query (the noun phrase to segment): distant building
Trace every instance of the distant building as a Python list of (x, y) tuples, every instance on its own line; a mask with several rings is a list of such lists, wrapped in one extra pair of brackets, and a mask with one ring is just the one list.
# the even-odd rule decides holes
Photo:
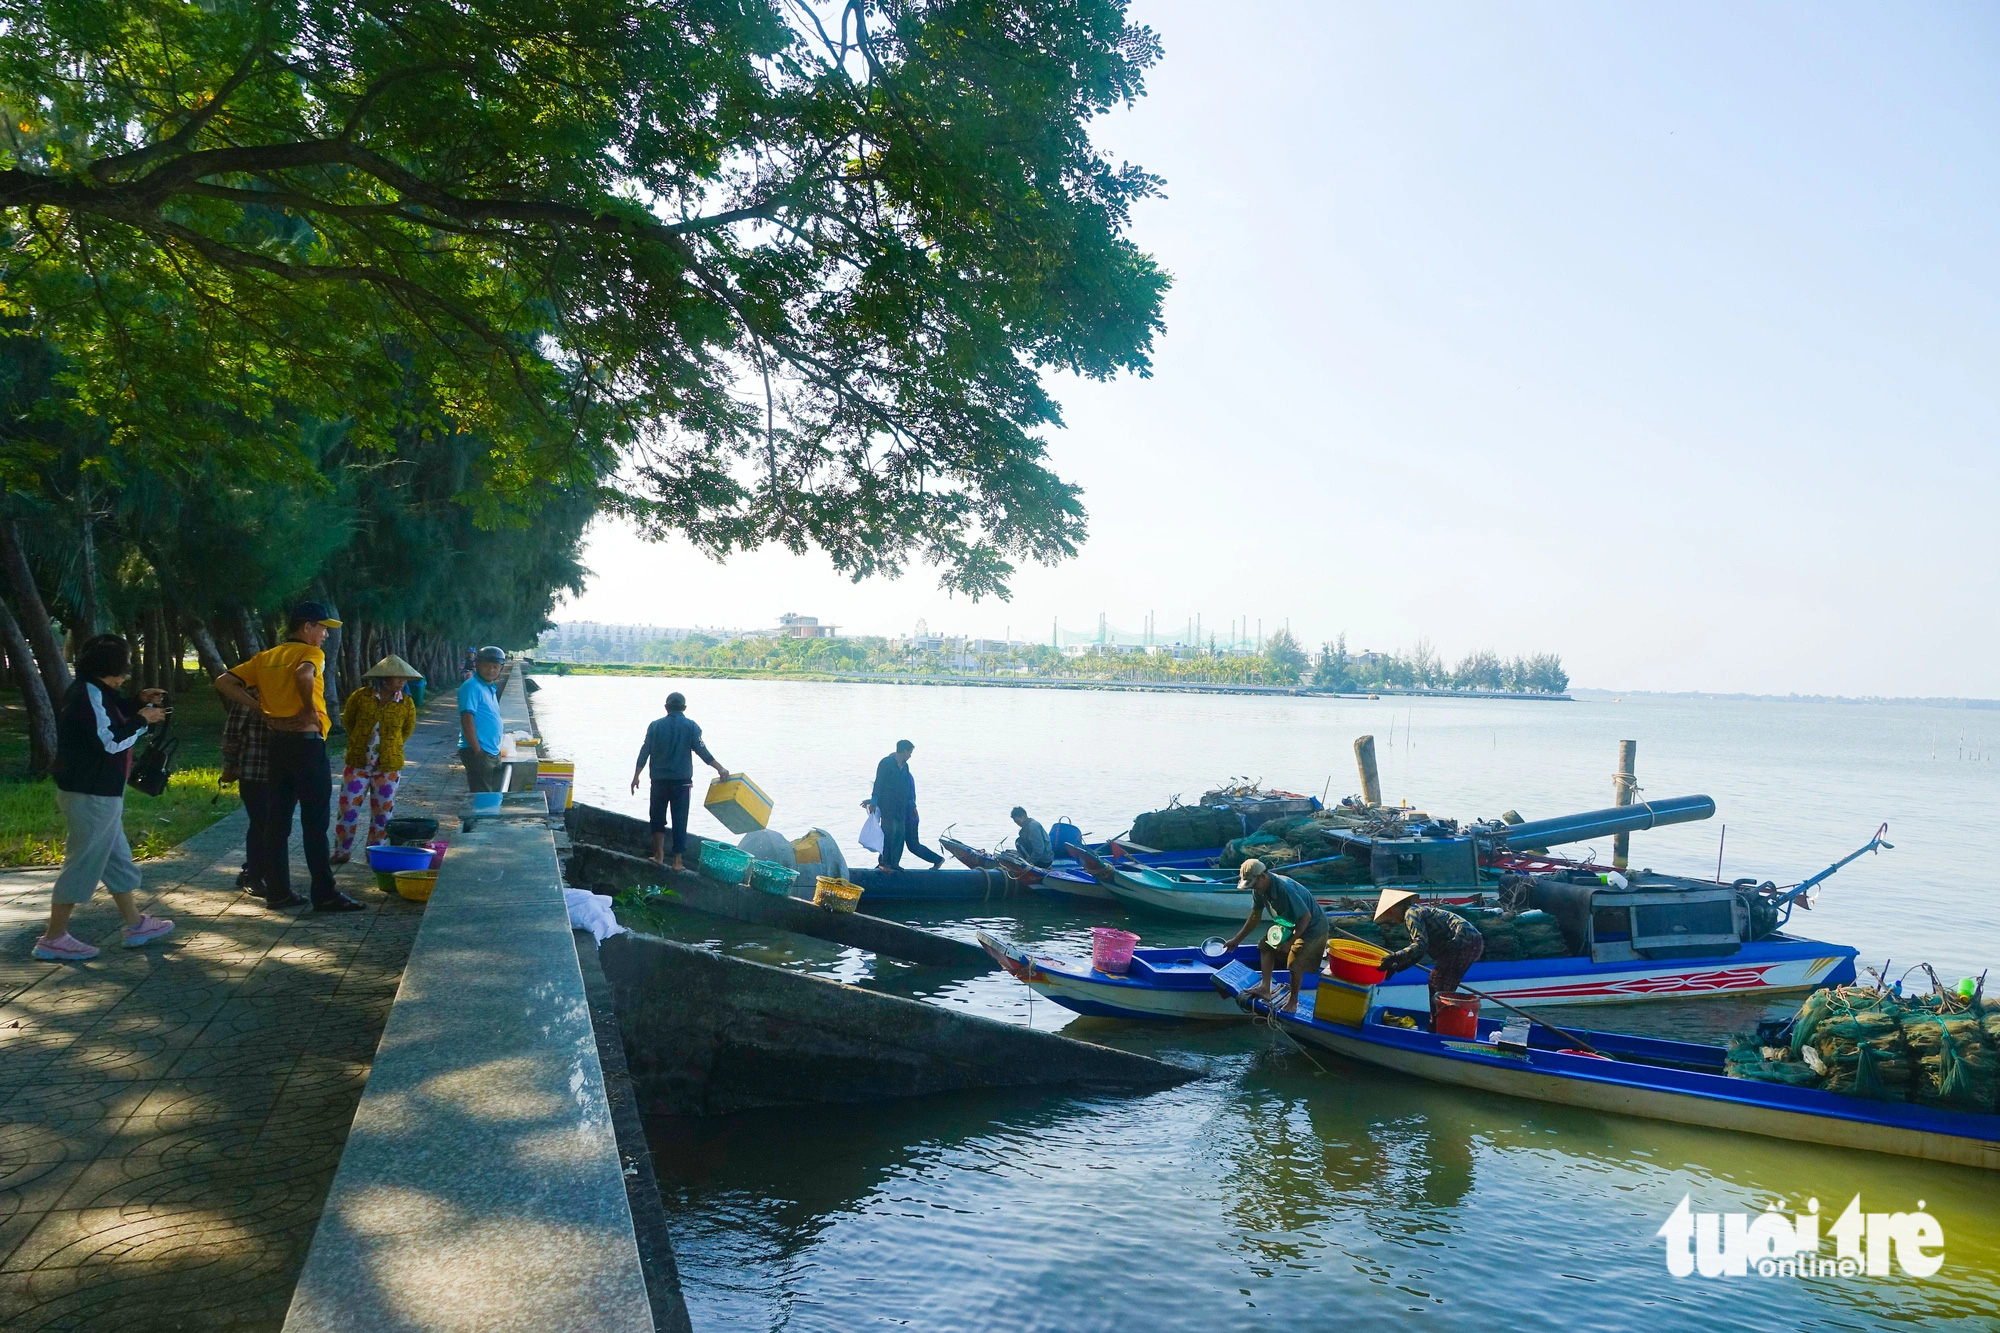
[(806, 639), (815, 638), (836, 637), (837, 626), (820, 624), (816, 617), (787, 612), (779, 618), (779, 626), (774, 636)]

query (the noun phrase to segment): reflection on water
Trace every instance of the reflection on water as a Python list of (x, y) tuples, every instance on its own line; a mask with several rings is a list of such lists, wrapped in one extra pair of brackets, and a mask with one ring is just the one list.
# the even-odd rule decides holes
[[(1287, 1327), (1500, 1329), (1847, 1330), (1905, 1326), (1989, 1331), (2000, 1325), (2000, 1252), (1988, 1173), (1587, 1112), (1426, 1083), (1295, 1048), (1270, 1029), (1246, 1024), (1131, 1024), (1079, 1019), (998, 973), (952, 974), (667, 909), (646, 928), (744, 957), (1199, 1065), (1202, 1080), (1129, 1100), (1014, 1091), (655, 1122), (649, 1128), (698, 1329), (1128, 1330)], [(1891, 818), (1897, 851), (1842, 872), (1809, 922), (1820, 934), (1909, 962), (1927, 956), (1953, 976), (2000, 956), (1995, 907), (1977, 868), (1994, 862), (1994, 766), (1928, 762), (1931, 730), (1958, 724), (1939, 710), (1664, 702), (1630, 707), (1396, 702), (1397, 745), (1387, 745), (1389, 708), (1322, 701), (1136, 698), (696, 681), (685, 685), (710, 736), (779, 798), (781, 828), (819, 823), (848, 837), (849, 769), (864, 775), (897, 734), (919, 740), (926, 829), (958, 819), (1000, 826), (1015, 798), (1112, 832), (1120, 815), (1248, 769), (1294, 787), (1344, 768), (1352, 734), (1376, 731), (1396, 786), (1451, 815), (1516, 807), (1529, 817), (1602, 804), (1617, 738), (1636, 735), (1649, 791), (1713, 793), (1730, 825), (1730, 871), (1797, 879)], [(1928, 1210), (1944, 1227), (1946, 1264), (1937, 1278), (1672, 1280), (1656, 1230), (1685, 1195), (1697, 1212), (1840, 1210), (1857, 1192), (1871, 1211)], [(658, 703), (658, 682), (545, 678), (537, 703), (546, 735), (580, 763), (584, 797), (625, 808), (619, 770)], [(962, 938), (983, 927), (1070, 957), (1087, 954), (1090, 925), (1120, 922), (1156, 945), (1196, 943), (1211, 927), (1103, 908), (1009, 901), (905, 906), (892, 914)], [(1764, 1004), (1710, 1000), (1546, 1011), (1560, 1023), (1701, 1039), (1748, 1026)], [(1651, 865), (1712, 873), (1716, 828), (1639, 835), (1634, 846)]]

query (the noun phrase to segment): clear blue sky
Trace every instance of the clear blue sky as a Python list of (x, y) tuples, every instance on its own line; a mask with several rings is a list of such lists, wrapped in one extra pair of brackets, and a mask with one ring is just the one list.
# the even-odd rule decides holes
[(1052, 620), (1176, 631), (1198, 611), (1210, 627), (1241, 617), (1291, 625), (1309, 645), (1345, 629), (1351, 647), (1398, 648), (1426, 635), (1449, 660), (1472, 648), (1560, 651), (1579, 686), (2000, 697), (2000, 520), (2000, 6), (1134, 3), (1134, 4), (1167, 46), (1146, 100), (1100, 125), (1109, 150), (1166, 176), (1168, 195), (1140, 212), (1136, 237), (1176, 275), (1152, 380), (1058, 384), (1069, 426), (1051, 439), (1058, 470), (1085, 486), (1093, 536), (1080, 558), (1053, 569), (1023, 568), (1011, 604), (945, 599), (926, 571), (854, 587), (818, 559), (765, 551), (721, 566), (607, 529), (592, 544), (593, 587), (557, 617), (749, 626), (795, 609), (867, 634), (931, 629), (1047, 638)]

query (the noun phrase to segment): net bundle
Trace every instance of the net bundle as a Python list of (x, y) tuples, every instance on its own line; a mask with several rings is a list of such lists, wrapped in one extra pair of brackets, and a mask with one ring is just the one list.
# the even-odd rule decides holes
[[(1569, 951), (1557, 920), (1547, 912), (1533, 911), (1512, 916), (1500, 913), (1451, 906), (1448, 910), (1473, 924), (1485, 941), (1481, 962), (1502, 962), (1551, 959), (1568, 956)], [(1378, 925), (1365, 917), (1356, 922), (1336, 921), (1340, 927), (1394, 953), (1408, 945), (1412, 936), (1402, 924)], [(1372, 911), (1373, 903), (1351, 899), (1342, 901), (1341, 907), (1360, 912)]]
[(1886, 1101), (1906, 1101), (1948, 1109), (1990, 1114), (2000, 1110), (2000, 1000), (1974, 999), (1940, 989), (1928, 994), (1904, 997), (1891, 989), (1855, 985), (1813, 992), (1799, 1009), (1782, 1044), (1764, 1044), (1745, 1034), (1732, 1040), (1724, 1065), (1730, 1076)]

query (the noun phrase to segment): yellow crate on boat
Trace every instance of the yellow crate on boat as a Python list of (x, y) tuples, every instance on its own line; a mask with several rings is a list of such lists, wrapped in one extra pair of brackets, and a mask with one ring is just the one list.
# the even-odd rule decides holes
[(743, 834), (767, 828), (774, 802), (743, 773), (733, 773), (726, 778), (711, 782), (704, 800), (705, 808), (732, 833)]
[(1353, 986), (1322, 975), (1317, 985), (1313, 1011), (1313, 1016), (1320, 1021), (1344, 1025), (1359, 1026), (1363, 1021), (1369, 1007), (1372, 988)]

